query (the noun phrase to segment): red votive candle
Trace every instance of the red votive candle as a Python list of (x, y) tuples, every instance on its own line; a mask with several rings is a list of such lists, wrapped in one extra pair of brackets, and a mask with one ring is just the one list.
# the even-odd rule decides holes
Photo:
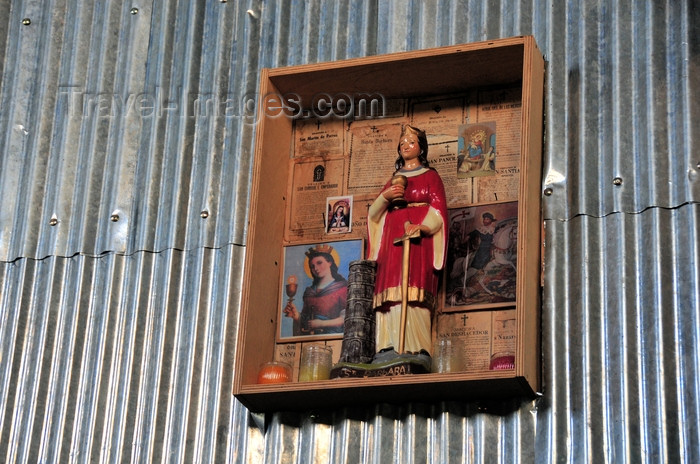
[(271, 384), (288, 382), (291, 380), (292, 370), (291, 366), (287, 363), (276, 361), (264, 363), (260, 368), (257, 380), (258, 384)]

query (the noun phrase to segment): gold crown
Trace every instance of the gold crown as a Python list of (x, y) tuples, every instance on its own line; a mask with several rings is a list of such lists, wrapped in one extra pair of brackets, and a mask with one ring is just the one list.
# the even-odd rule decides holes
[(333, 250), (332, 246), (331, 246), (327, 244), (321, 244), (314, 247), (309, 248), (309, 250), (305, 253), (307, 257), (309, 257), (316, 254), (322, 253), (327, 254), (331, 254)]
[(425, 136), (425, 132), (423, 130), (407, 124), (402, 127), (401, 136), (403, 136), (408, 133), (412, 133), (418, 136)]

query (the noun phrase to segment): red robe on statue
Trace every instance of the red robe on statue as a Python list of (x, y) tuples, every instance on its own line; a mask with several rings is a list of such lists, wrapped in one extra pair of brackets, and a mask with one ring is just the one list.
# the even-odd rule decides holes
[[(446, 252), (447, 236), (446, 224), (447, 214), (445, 191), (439, 174), (433, 169), (422, 167), (411, 171), (399, 171), (409, 179), (403, 196), (410, 204), (406, 208), (390, 210), (388, 202), (381, 194), (372, 206), (368, 220), (369, 235), (368, 246), (368, 257), (377, 261), (377, 270), (374, 297), (374, 308), (385, 307), (401, 302), (402, 246), (393, 244), (394, 239), (404, 236), (404, 225), (406, 221), (416, 224), (425, 224), (435, 231), (432, 235), (422, 235), (419, 240), (412, 240), (410, 245), (408, 302), (412, 305), (426, 308), (432, 311), (435, 307), (438, 284), (438, 272), (443, 266)], [(389, 187), (389, 181), (382, 191)]]

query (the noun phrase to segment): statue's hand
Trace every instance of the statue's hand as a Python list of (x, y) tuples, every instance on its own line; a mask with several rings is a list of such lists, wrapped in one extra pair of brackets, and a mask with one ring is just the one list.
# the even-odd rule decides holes
[(427, 227), (420, 224), (414, 224), (407, 221), (404, 226), (404, 230), (406, 235), (408, 236), (417, 235), (415, 234), (425, 233), (429, 232)]
[(390, 201), (399, 198), (403, 197), (405, 189), (404, 185), (392, 185), (381, 193), (384, 197), (384, 198)]

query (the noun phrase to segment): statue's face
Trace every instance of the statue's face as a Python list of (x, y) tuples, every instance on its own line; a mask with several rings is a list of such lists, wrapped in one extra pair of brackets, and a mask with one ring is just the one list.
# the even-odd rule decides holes
[(410, 160), (417, 159), (420, 153), (420, 148), (417, 135), (410, 133), (406, 133), (402, 138), (400, 142), (400, 151), (401, 155), (405, 162), (407, 162)]

